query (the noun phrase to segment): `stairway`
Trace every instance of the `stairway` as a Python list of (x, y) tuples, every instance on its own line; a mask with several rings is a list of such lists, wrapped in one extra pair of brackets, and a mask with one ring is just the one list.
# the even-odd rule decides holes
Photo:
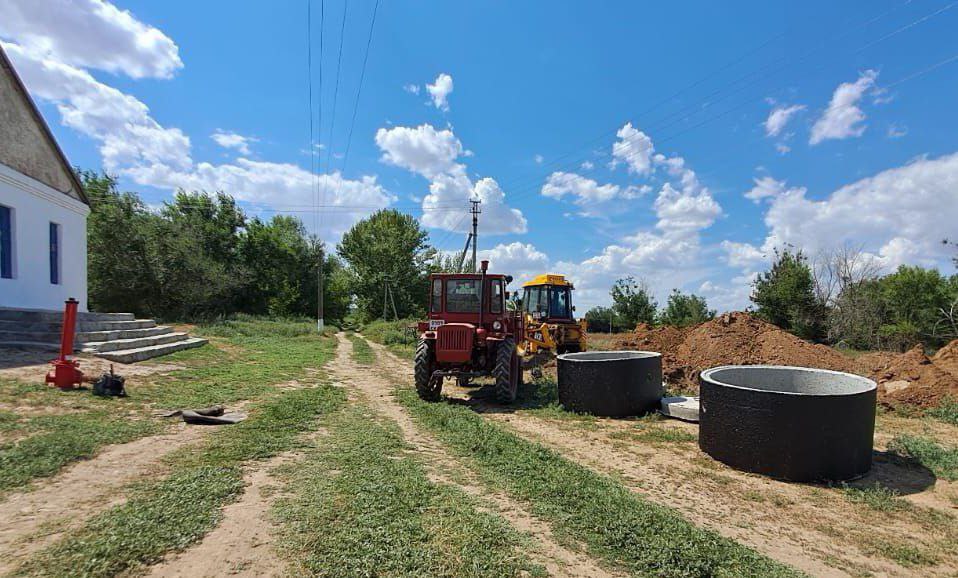
[[(78, 314), (74, 349), (118, 363), (132, 363), (207, 344), (205, 339), (190, 337), (187, 333), (174, 331), (171, 327), (159, 326), (151, 319), (136, 319), (132, 313), (102, 313), (82, 312)], [(59, 311), (0, 308), (0, 347), (41, 348), (58, 352), (62, 328), (63, 313)]]

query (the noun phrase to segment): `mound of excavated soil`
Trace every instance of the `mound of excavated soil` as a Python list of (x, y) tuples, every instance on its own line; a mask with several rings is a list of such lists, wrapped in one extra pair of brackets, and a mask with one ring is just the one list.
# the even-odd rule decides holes
[(670, 386), (686, 391), (697, 389), (698, 372), (711, 367), (732, 364), (767, 364), (811, 367), (856, 373), (877, 380), (882, 402), (888, 405), (904, 403), (927, 407), (938, 404), (942, 399), (951, 396), (958, 398), (958, 340), (943, 348), (931, 361), (919, 346), (904, 354), (881, 352), (866, 354), (855, 360), (827, 346), (807, 342), (746, 312), (732, 312), (692, 328), (654, 327), (640, 324), (633, 333), (623, 336), (616, 344), (619, 348), (657, 351), (663, 354), (663, 375)]

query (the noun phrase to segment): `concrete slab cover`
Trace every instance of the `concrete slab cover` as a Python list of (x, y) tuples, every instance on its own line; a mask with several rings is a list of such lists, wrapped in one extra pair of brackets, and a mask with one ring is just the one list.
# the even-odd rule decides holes
[(675, 397), (665, 397), (661, 401), (660, 413), (665, 416), (696, 423), (699, 422), (699, 415), (700, 409), (698, 397), (691, 397), (677, 396)]

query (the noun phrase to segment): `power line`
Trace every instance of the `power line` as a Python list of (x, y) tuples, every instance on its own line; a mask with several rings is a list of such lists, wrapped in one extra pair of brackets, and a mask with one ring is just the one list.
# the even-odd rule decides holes
[[(331, 158), (334, 139), (334, 133), (341, 67), (344, 39), (345, 26), (348, 12), (348, 1), (344, 0), (337, 60), (337, 65), (334, 86), (334, 93), (330, 124), (329, 137), (327, 141), (327, 173), (331, 172), (332, 164)], [(329, 180), (328, 182), (328, 175), (323, 179), (322, 202), (325, 203)], [(341, 186), (341, 180), (337, 187), (337, 197)], [(320, 215), (320, 224), (322, 225), (324, 221), (322, 215)]]
[(341, 170), (344, 174), (348, 160), (351, 143), (359, 102), (363, 87), (369, 53), (376, 21), (380, 0), (376, 0), (368, 34), (359, 83), (353, 107), (347, 138), (343, 161)]

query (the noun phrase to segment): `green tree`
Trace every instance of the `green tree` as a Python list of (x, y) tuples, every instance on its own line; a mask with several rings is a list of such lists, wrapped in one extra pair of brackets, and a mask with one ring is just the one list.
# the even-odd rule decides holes
[(625, 329), (611, 307), (596, 306), (587, 311), (584, 317), (587, 323), (587, 328), (588, 332), (601, 333), (617, 332)]
[(657, 310), (657, 304), (651, 296), (646, 284), (630, 276), (616, 281), (613, 285), (610, 292), (613, 302), (613, 311), (624, 327), (633, 328), (639, 323), (653, 324), (655, 319)]
[(672, 325), (681, 327), (699, 324), (714, 318), (716, 313), (714, 310), (709, 310), (705, 298), (692, 294), (687, 295), (674, 288), (668, 299), (667, 304), (660, 317), (660, 323), (666, 325)]
[(762, 273), (754, 283), (751, 300), (757, 307), (756, 311), (757, 315), (775, 325), (806, 339), (820, 339), (825, 334), (825, 306), (816, 295), (814, 278), (805, 256), (800, 250), (795, 252), (786, 249), (777, 253), (770, 270)]
[(880, 279), (880, 294), (887, 315), (879, 331), (889, 347), (903, 348), (922, 342), (932, 345), (941, 344), (937, 338), (937, 327), (943, 311), (949, 309), (952, 299), (952, 282), (934, 269), (902, 265), (893, 273)]
[(344, 236), (338, 247), (338, 252), (348, 265), (353, 280), (352, 285), (358, 312), (365, 321), (382, 315), (384, 298), (388, 287), (400, 317), (419, 315), (424, 311), (427, 294), (428, 274), (436, 253), (426, 243), (428, 236), (414, 217), (395, 210), (381, 210), (353, 226)]

